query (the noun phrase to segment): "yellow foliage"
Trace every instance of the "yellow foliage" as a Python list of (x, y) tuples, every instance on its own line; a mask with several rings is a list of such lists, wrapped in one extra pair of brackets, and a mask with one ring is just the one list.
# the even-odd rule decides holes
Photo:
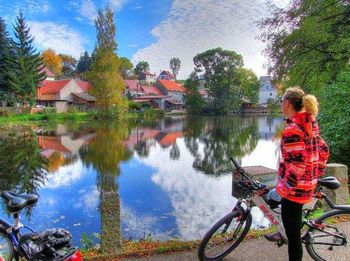
[(121, 62), (117, 55), (110, 49), (106, 48), (98, 49), (94, 58), (94, 63), (92, 64), (91, 71), (87, 73), (87, 78), (93, 88), (88, 89), (90, 93), (97, 98), (97, 103), (98, 107), (106, 112), (114, 106), (115, 106), (121, 111), (127, 110), (127, 103), (123, 96), (125, 88), (124, 82), (120, 74), (119, 69)]
[(58, 76), (61, 74), (62, 70), (62, 61), (61, 57), (57, 55), (53, 49), (47, 49), (42, 53), (43, 61), (44, 65), (52, 72), (57, 76)]
[(57, 171), (64, 163), (65, 160), (63, 154), (60, 152), (55, 151), (48, 159), (48, 161), (47, 168), (50, 173)]

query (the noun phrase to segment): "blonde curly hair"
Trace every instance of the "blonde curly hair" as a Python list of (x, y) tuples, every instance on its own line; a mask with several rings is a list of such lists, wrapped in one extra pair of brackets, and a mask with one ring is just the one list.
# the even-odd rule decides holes
[(299, 87), (290, 87), (285, 91), (284, 98), (285, 99), (289, 100), (293, 107), (297, 112), (304, 110), (309, 114), (316, 116), (317, 116), (318, 112), (318, 103), (317, 98), (313, 95), (307, 94), (309, 95), (305, 95), (305, 92)]

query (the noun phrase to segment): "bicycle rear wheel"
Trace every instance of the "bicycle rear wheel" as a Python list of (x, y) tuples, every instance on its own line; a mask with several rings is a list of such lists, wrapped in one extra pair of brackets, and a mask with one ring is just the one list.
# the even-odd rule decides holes
[(319, 229), (311, 228), (308, 230), (310, 242), (306, 243), (306, 248), (310, 256), (315, 260), (321, 261), (330, 260), (350, 260), (350, 248), (349, 244), (350, 236), (350, 210), (331, 210), (315, 220), (315, 222)]
[(244, 221), (242, 218), (244, 214), (238, 211), (233, 211), (218, 221), (206, 234), (203, 238), (200, 244), (198, 251), (198, 256), (200, 260), (205, 261), (213, 261), (220, 260), (223, 258), (236, 248), (244, 238), (248, 232), (252, 223), (252, 217), (250, 213)]
[(2, 229), (0, 229), (0, 261), (8, 261), (12, 260), (13, 256), (14, 250), (12, 242), (8, 236), (8, 234)]

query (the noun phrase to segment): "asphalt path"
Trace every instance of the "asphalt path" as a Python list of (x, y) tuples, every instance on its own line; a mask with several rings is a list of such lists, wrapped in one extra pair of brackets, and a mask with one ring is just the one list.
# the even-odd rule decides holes
[[(277, 247), (275, 243), (267, 241), (265, 238), (261, 237), (256, 239), (243, 240), (243, 242), (230, 254), (223, 260), (226, 261), (269, 261), (288, 261), (288, 255), (287, 246)], [(161, 255), (142, 258), (134, 258), (124, 259), (127, 261), (192, 261), (198, 260), (197, 254), (196, 250), (191, 252), (181, 252), (169, 255)], [(335, 256), (333, 256), (332, 260), (341, 261), (350, 261), (350, 241), (344, 251), (335, 251)], [(350, 223), (346, 222), (347, 223), (343, 223), (342, 228), (350, 238)], [(308, 254), (304, 247), (303, 256), (303, 261), (309, 261), (313, 260)]]

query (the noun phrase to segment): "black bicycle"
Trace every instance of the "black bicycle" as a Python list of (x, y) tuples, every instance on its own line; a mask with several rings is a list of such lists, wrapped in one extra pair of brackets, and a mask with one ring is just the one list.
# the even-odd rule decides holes
[[(36, 232), (31, 228), (21, 223), (19, 214), (23, 209), (35, 205), (38, 200), (38, 196), (34, 194), (20, 194), (10, 191), (2, 191), (1, 196), (5, 202), (7, 210), (13, 215), (14, 220), (14, 224), (11, 224), (4, 219), (0, 218), (0, 261), (21, 260), (33, 260), (38, 261), (42, 260), (49, 261), (81, 261), (82, 259), (80, 251), (76, 248), (70, 245), (71, 236), (69, 232), (63, 229), (48, 229), (40, 232)], [(22, 233), (24, 228), (30, 233), (22, 234)]]
[[(240, 189), (240, 195), (232, 211), (215, 223), (205, 235), (200, 244), (198, 251), (198, 256), (201, 261), (209, 261), (221, 260), (230, 253), (240, 244), (247, 234), (250, 229), (252, 223), (251, 206), (258, 206), (265, 216), (273, 225), (277, 226), (277, 231), (282, 235), (282, 239), (275, 243), (280, 246), (287, 242), (287, 240), (283, 226), (280, 211), (267, 200), (266, 196), (269, 190), (264, 184), (254, 181), (234, 159), (231, 159), (236, 168), (233, 172), (233, 176), (238, 180), (236, 187)], [(326, 177), (318, 180), (318, 185), (312, 202), (304, 206), (305, 212), (303, 223), (303, 233), (302, 240), (310, 256), (315, 260), (323, 261), (328, 260), (336, 260), (341, 256), (345, 260), (350, 260), (350, 247), (347, 242), (350, 238), (350, 205), (335, 205), (327, 195), (321, 191), (323, 186), (329, 189), (336, 189), (340, 187), (339, 181), (333, 177)], [(311, 214), (318, 200), (325, 200), (331, 210), (325, 213), (318, 218), (313, 219)]]

